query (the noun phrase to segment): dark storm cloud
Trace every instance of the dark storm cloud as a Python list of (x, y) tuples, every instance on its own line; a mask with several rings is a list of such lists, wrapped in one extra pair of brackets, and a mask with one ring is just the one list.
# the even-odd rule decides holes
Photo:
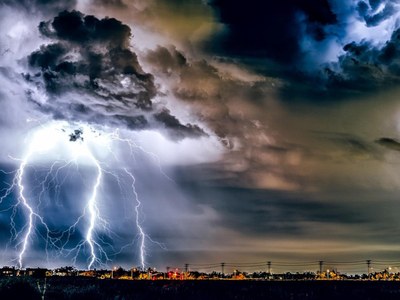
[(359, 43), (353, 42), (344, 46), (345, 54), (339, 57), (337, 66), (340, 70), (334, 71), (328, 67), (325, 71), (328, 81), (328, 85), (333, 88), (337, 88), (350, 90), (367, 91), (376, 90), (377, 88), (392, 87), (400, 82), (400, 65), (399, 61), (400, 55), (400, 29), (397, 29), (383, 47), (378, 47), (369, 42), (365, 41)]
[(136, 55), (129, 46), (131, 35), (131, 28), (114, 18), (105, 18), (101, 19), (75, 11), (63, 11), (50, 21), (40, 23), (39, 30), (44, 37), (51, 39), (54, 43), (43, 45), (28, 57), (28, 63), (35, 70), (35, 74), (27, 74), (25, 79), (39, 86), (43, 81), (50, 99), (45, 104), (39, 99), (30, 98), (46, 113), (52, 113), (55, 118), (62, 119), (82, 120), (101, 123), (124, 123), (131, 129), (139, 129), (157, 127), (165, 128), (174, 139), (188, 137), (197, 137), (205, 134), (198, 126), (189, 124), (185, 125), (181, 124), (179, 120), (164, 109), (154, 106), (152, 100), (157, 94), (153, 75), (144, 72), (139, 63)]
[(316, 74), (298, 73), (287, 74), (286, 79), (286, 83), (280, 91), (283, 99), (293, 100), (298, 99), (314, 102), (329, 101), (337, 101), (343, 99), (356, 98), (360, 99), (369, 94), (389, 88), (394, 88), (400, 83), (400, 29), (396, 29), (392, 34), (389, 40), (382, 46), (377, 46), (371, 41), (352, 42), (347, 44), (343, 47), (344, 54), (340, 55), (337, 62), (322, 65), (320, 70)]
[(337, 17), (330, 5), (329, 1), (294, 1), (290, 0), (280, 1), (263, 1), (253, 0), (245, 5), (240, 1), (233, 1), (217, 0), (210, 3), (218, 13), (220, 22), (226, 25), (226, 30), (214, 35), (206, 49), (213, 54), (217, 53), (229, 58), (237, 60), (258, 73), (281, 78), (286, 82), (280, 89), (280, 98), (284, 100), (307, 99), (337, 98), (338, 91), (326, 91), (326, 79), (316, 74), (315, 70), (310, 74), (310, 67), (314, 68), (320, 64), (310, 57), (310, 52), (316, 49), (304, 49), (303, 41), (307, 37), (315, 43), (323, 43), (332, 39), (332, 32), (328, 31), (329, 26), (336, 26), (341, 35), (344, 31), (338, 23)]
[[(216, 228), (222, 228), (237, 233), (240, 237), (262, 239), (271, 244), (278, 238), (282, 241), (298, 238), (304, 242), (310, 239), (324, 239), (329, 236), (330, 241), (337, 241), (383, 243), (393, 243), (396, 238), (391, 233), (394, 223), (398, 224), (396, 214), (390, 211), (398, 209), (397, 194), (370, 190), (365, 194), (351, 186), (348, 191), (339, 185), (329, 185), (328, 189), (315, 191), (310, 192), (298, 191), (292, 192), (267, 189), (241, 188), (236, 184), (229, 184), (229, 180), (205, 175), (208, 179), (203, 181), (201, 173), (214, 172), (214, 165), (203, 165), (178, 170), (177, 183), (189, 194), (196, 197), (198, 203), (212, 208), (218, 214), (218, 218), (214, 219), (212, 225)], [(288, 151), (284, 149), (275, 149), (280, 152)], [(375, 202), (378, 196), (379, 205)], [(306, 184), (310, 184), (309, 180)]]
[[(399, 80), (398, 51), (398, 31), (394, 31), (390, 40), (383, 46), (376, 46), (375, 41), (366, 40), (349, 42), (347, 34), (349, 24), (354, 23), (354, 18), (361, 20), (368, 27), (374, 27), (395, 16), (399, 9), (399, 1), (374, 0), (368, 1), (360, 1), (354, 5), (348, 1), (344, 0), (334, 4), (328, 1), (260, 1), (254, 0), (245, 5), (240, 1), (215, 0), (210, 3), (218, 13), (220, 22), (226, 25), (226, 30), (211, 39), (209, 51), (238, 59), (243, 63), (257, 72), (282, 78), (286, 81), (281, 90), (281, 98), (285, 100), (306, 99), (313, 101), (345, 99), (351, 96), (364, 95), (372, 91), (397, 84)], [(336, 56), (325, 52), (333, 46), (343, 47), (344, 54), (337, 52)]]
[(366, 24), (370, 27), (379, 25), (382, 22), (386, 20), (390, 17), (397, 12), (396, 6), (400, 2), (397, 0), (391, 1), (385, 0), (370, 0), (368, 1), (362, 1), (358, 2), (357, 6), (357, 10), (360, 16), (364, 19)]
[(350, 137), (348, 138), (338, 139), (338, 142), (343, 144), (344, 147), (348, 148), (349, 152), (364, 154), (369, 154), (371, 151), (370, 147), (363, 142), (358, 139)]
[(63, 11), (50, 22), (41, 22), (39, 26), (40, 32), (44, 35), (51, 38), (58, 38), (65, 41), (78, 43), (80, 44), (85, 43), (89, 44), (97, 41), (101, 43), (106, 43), (112, 46), (126, 48), (131, 34), (131, 30), (128, 26), (113, 18), (105, 18), (100, 20), (93, 16), (86, 16), (76, 11)]
[(185, 137), (200, 137), (205, 135), (204, 131), (196, 125), (189, 124), (183, 125), (180, 122), (175, 116), (171, 115), (169, 110), (165, 109), (160, 112), (154, 115), (155, 119), (164, 125), (166, 129), (171, 131), (170, 134), (173, 137), (179, 140)]
[(373, 147), (372, 142), (367, 141), (360, 137), (352, 134), (336, 132), (330, 132), (314, 131), (315, 136), (320, 140), (323, 140), (331, 142), (345, 153), (344, 157), (347, 157), (352, 160), (358, 157), (369, 158), (377, 158), (378, 154), (375, 148)]
[[(260, 189), (251, 189), (228, 186), (205, 186), (190, 172), (195, 170), (186, 170), (178, 176), (178, 181), (189, 194), (194, 195), (199, 203), (212, 207), (218, 213), (219, 217), (213, 226), (226, 228), (247, 236), (262, 237), (284, 237), (295, 236), (306, 238), (311, 236), (320, 238), (324, 236), (325, 232), (315, 232), (313, 226), (321, 228), (325, 226), (345, 226), (349, 228), (353, 226), (369, 226), (372, 217), (375, 208), (373, 203), (350, 203), (346, 201), (329, 201), (329, 199), (314, 199), (311, 194), (301, 193), (292, 193)], [(346, 233), (339, 230), (330, 233), (332, 238), (346, 238)], [(357, 213), (362, 205), (369, 207), (363, 209), (364, 214)], [(344, 197), (337, 192), (338, 199)]]
[(376, 142), (380, 145), (392, 150), (396, 151), (400, 151), (400, 142), (396, 141), (397, 140), (390, 138), (385, 137), (378, 139)]
[[(217, 43), (225, 53), (246, 56), (256, 56), (279, 60), (281, 62), (285, 64), (291, 63), (295, 61), (301, 53), (299, 37), (302, 35), (302, 26), (304, 25), (307, 32), (316, 40), (322, 40), (326, 37), (325, 26), (336, 23), (336, 17), (331, 8), (328, 0), (298, 1), (291, 0), (277, 1), (272, 1), (252, 0), (245, 3), (238, 0), (215, 0), (210, 3), (216, 8), (221, 22), (227, 25), (227, 33), (219, 37)], [(300, 15), (304, 16), (303, 22), (300, 21)]]
[(154, 65), (156, 65), (164, 74), (169, 75), (174, 74), (175, 71), (187, 65), (187, 61), (183, 53), (178, 51), (175, 47), (170, 47), (170, 49), (166, 48), (167, 47), (158, 46), (156, 50), (148, 52), (147, 56), (147, 60)]
[[(146, 57), (146, 61), (152, 65), (154, 73), (170, 82), (171, 91), (176, 98), (186, 103), (191, 105), (191, 109), (196, 112), (200, 120), (205, 121), (212, 130), (221, 140), (227, 147), (234, 147), (230, 143), (229, 139), (233, 137), (241, 137), (248, 134), (248, 130), (254, 130), (256, 127), (251, 120), (245, 120), (237, 113), (241, 110), (240, 103), (243, 99), (256, 102), (265, 96), (264, 92), (271, 87), (271, 83), (263, 81), (259, 83), (255, 81), (251, 81), (247, 82), (226, 74), (211, 63), (205, 60), (189, 60), (182, 51), (177, 50), (174, 46), (164, 47), (160, 46), (153, 50), (148, 51)], [(181, 126), (175, 126), (171, 118), (168, 123), (177, 128), (181, 128)], [(192, 127), (193, 131), (198, 131), (198, 128)]]
[[(93, 16), (86, 16), (76, 11), (68, 12), (62, 12), (50, 22), (40, 22), (39, 31), (45, 36), (60, 42), (42, 46), (40, 50), (33, 52), (28, 59), (30, 66), (40, 68), (48, 91), (56, 93), (73, 88), (83, 89), (88, 93), (94, 93), (103, 98), (110, 98), (119, 103), (143, 109), (151, 109), (151, 100), (156, 93), (152, 75), (145, 73), (139, 65), (136, 54), (129, 49), (128, 45), (131, 34), (130, 28), (114, 18), (106, 18), (100, 20)], [(120, 93), (115, 93), (111, 87), (123, 89)], [(127, 88), (120, 83), (123, 79), (127, 81)], [(82, 82), (81, 75), (89, 79)], [(78, 58), (73, 58), (74, 54), (78, 55)], [(108, 105), (109, 110), (113, 107)]]

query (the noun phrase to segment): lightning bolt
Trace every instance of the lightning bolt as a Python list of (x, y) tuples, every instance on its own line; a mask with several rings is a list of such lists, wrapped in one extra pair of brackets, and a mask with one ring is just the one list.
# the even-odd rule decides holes
[(23, 177), (27, 163), (29, 157), (30, 157), (31, 153), (29, 153), (22, 161), (19, 169), (17, 173), (19, 192), (19, 198), (20, 200), (28, 211), (28, 228), (23, 239), (22, 248), (19, 254), (19, 260), (18, 258), (19, 267), (22, 268), (22, 260), (25, 252), (27, 248), (28, 240), (31, 234), (33, 225), (33, 220), (34, 212), (32, 208), (28, 203), (27, 199), (25, 198), (24, 193)]
[(132, 179), (132, 184), (131, 186), (135, 201), (136, 201), (135, 209), (136, 215), (135, 221), (136, 223), (136, 227), (138, 228), (140, 239), (140, 256), (142, 269), (145, 270), (145, 243), (146, 235), (141, 225), (140, 220), (140, 215), (139, 211), (141, 204), (141, 200), (140, 202), (139, 197), (135, 187), (135, 184), (136, 180), (132, 173), (125, 168), (124, 169), (124, 170), (128, 176)]
[[(23, 179), (26, 167), (28, 163), (29, 159), (32, 155), (33, 151), (29, 151), (25, 158), (21, 161), (20, 166), (14, 178), (13, 184), (11, 186), (7, 191), (5, 195), (9, 195), (13, 187), (17, 186), (19, 191), (18, 201), (15, 208), (21, 204), (24, 206), (28, 214), (28, 221), (26, 226), (27, 228), (22, 240), (21, 244), (22, 244), (20, 252), (18, 258), (18, 264), (21, 269), (22, 267), (22, 263), (23, 257), (27, 249), (29, 239), (32, 232), (33, 226), (33, 222), (35, 217), (39, 219), (46, 229), (48, 234), (50, 232), (49, 228), (42, 218), (39, 214), (35, 212), (31, 205), (29, 204), (27, 199), (24, 194), (25, 187), (23, 183)], [(13, 221), (12, 225), (12, 229), (15, 233), (14, 223)]]
[(96, 221), (98, 218), (99, 212), (96, 204), (98, 189), (100, 185), (102, 176), (102, 169), (98, 161), (91, 155), (90, 155), (97, 169), (97, 174), (96, 181), (94, 185), (92, 195), (88, 202), (88, 207), (90, 218), (90, 224), (86, 236), (86, 240), (89, 245), (90, 249), (91, 257), (88, 267), (90, 270), (97, 258), (95, 252), (95, 245), (99, 245), (93, 240), (93, 232), (95, 225)]
[[(88, 270), (97, 265), (103, 265), (111, 260), (104, 246), (113, 248), (113, 246), (100, 238), (97, 232), (102, 229), (109, 237), (115, 234), (110, 230), (108, 222), (102, 216), (99, 204), (99, 191), (105, 176), (110, 175), (116, 180), (122, 193), (123, 187), (122, 175), (127, 176), (130, 182), (130, 193), (134, 202), (135, 224), (139, 242), (139, 254), (141, 267), (145, 270), (146, 244), (146, 239), (165, 249), (164, 245), (154, 241), (146, 234), (142, 225), (141, 216), (142, 204), (135, 186), (136, 179), (132, 171), (124, 167), (123, 172), (111, 171), (106, 163), (97, 158), (86, 139), (87, 138), (92, 142), (101, 137), (103, 144), (109, 153), (117, 160), (117, 156), (112, 147), (112, 142), (127, 144), (133, 157), (134, 150), (138, 150), (153, 158), (162, 174), (169, 179), (162, 170), (160, 162), (157, 156), (145, 150), (130, 139), (121, 137), (118, 129), (108, 133), (103, 132), (99, 133), (87, 125), (79, 124), (85, 129), (81, 131), (74, 130), (77, 136), (70, 135), (70, 143), (64, 145), (70, 152), (71, 159), (58, 159), (54, 160), (39, 185), (37, 205), (33, 203), (33, 198), (28, 196), (26, 187), (28, 180), (27, 167), (35, 169), (36, 161), (40, 154), (50, 152), (57, 143), (65, 143), (66, 133), (76, 124), (52, 123), (42, 125), (39, 133), (43, 130), (45, 134), (35, 134), (29, 143), (27, 152), (23, 159), (10, 158), (20, 162), (17, 170), (10, 172), (0, 171), (4, 174), (13, 176), (13, 180), (9, 186), (1, 190), (0, 204), (16, 190), (17, 196), (17, 203), (2, 211), (11, 210), (11, 236), (10, 243), (17, 241), (16, 246), (19, 252), (17, 260), (19, 268), (23, 267), (26, 254), (29, 248), (32, 237), (35, 232), (42, 235), (37, 226), (41, 226), (45, 229), (46, 251), (48, 257), (48, 248), (54, 249), (61, 255), (72, 256), (75, 264), (79, 255), (83, 252), (88, 252)], [(95, 170), (95, 177), (90, 189), (90, 195), (87, 199), (83, 211), (76, 219), (72, 225), (61, 231), (53, 231), (39, 212), (43, 196), (50, 187), (54, 185), (56, 202), (63, 183), (69, 175), (70, 167), (74, 166), (79, 174), (80, 159), (90, 163)], [(75, 245), (71, 245), (71, 237), (84, 222), (88, 222), (84, 239)], [(21, 229), (17, 231), (15, 218), (21, 206), (26, 218), (26, 223)], [(133, 242), (114, 252), (118, 255), (125, 247), (132, 246)], [(63, 172), (67, 174), (59, 180)], [(86, 137), (82, 132), (89, 133)], [(49, 133), (53, 136), (45, 136)]]

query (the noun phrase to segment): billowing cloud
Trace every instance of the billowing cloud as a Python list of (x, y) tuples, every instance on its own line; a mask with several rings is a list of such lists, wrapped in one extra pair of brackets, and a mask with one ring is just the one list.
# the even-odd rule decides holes
[[(172, 185), (150, 157), (138, 150), (134, 160), (126, 148), (115, 154), (128, 158), (110, 167), (132, 167), (137, 175), (137, 188), (146, 216), (145, 229), (155, 240), (166, 243), (168, 252), (150, 245), (148, 261), (158, 267), (176, 263), (223, 259), (244, 260), (265, 259), (265, 249), (270, 249), (269, 258), (293, 259), (293, 252), (300, 259), (308, 255), (314, 261), (323, 254), (342, 255), (344, 259), (370, 255), (366, 249), (397, 249), (398, 238), (393, 236), (393, 228), (400, 228), (396, 212), (398, 207), (398, 141), (391, 138), (376, 139), (383, 136), (397, 137), (399, 128), (398, 90), (398, 64), (397, 1), (361, 1), (357, 0), (325, 1), (251, 1), (245, 5), (239, 1), (123, 0), (62, 1), (0, 1), (3, 7), (1, 35), (0, 107), (4, 114), (0, 121), (0, 135), (7, 149), (25, 149), (23, 144), (15, 145), (15, 136), (23, 138), (33, 119), (45, 116), (49, 119), (76, 120), (114, 127), (126, 127), (122, 132), (149, 151), (159, 154), (160, 162), (169, 161), (165, 174), (175, 181)], [(126, 211), (117, 181), (107, 178), (102, 190), (102, 197), (114, 205), (108, 212), (111, 220), (117, 220)], [(71, 178), (66, 192), (60, 198), (69, 211), (81, 193), (75, 178)], [(123, 241), (132, 234), (132, 218), (112, 224)], [(118, 260), (130, 266), (136, 254), (135, 246), (118, 255)], [(56, 227), (65, 212), (59, 209), (49, 215)], [(36, 261), (40, 262), (43, 246), (38, 242), (33, 248)], [(1, 217), (0, 226), (4, 232), (9, 230), (7, 215)], [(12, 24), (15, 7), (21, 8), (17, 24)], [(2, 161), (10, 162), (7, 155), (15, 152), (2, 150)], [(0, 173), (3, 183), (11, 179)], [(3, 169), (12, 171), (13, 166), (3, 165)], [(36, 19), (26, 18), (29, 11)], [(167, 141), (159, 132), (170, 136)]]
[(41, 75), (48, 91), (55, 94), (65, 92), (71, 89), (85, 90), (86, 94), (94, 92), (96, 96), (104, 99), (104, 105), (109, 101), (112, 105), (105, 105), (107, 109), (112, 109), (113, 104), (130, 106), (145, 110), (151, 108), (151, 99), (155, 96), (156, 92), (152, 76), (143, 72), (134, 53), (128, 47), (128, 43), (131, 33), (128, 26), (113, 18), (98, 19), (93, 16), (86, 16), (76, 11), (69, 12), (63, 11), (51, 22), (42, 22), (39, 26), (40, 32), (46, 37), (60, 41), (56, 43), (42, 46), (40, 50), (33, 52), (28, 59), (30, 65), (41, 69)]
[(261, 76), (249, 75), (250, 80), (242, 80), (238, 70), (224, 70), (226, 66), (222, 63), (218, 66), (218, 61), (210, 62), (203, 60), (196, 60), (188, 59), (183, 52), (172, 46), (163, 47), (159, 46), (155, 49), (148, 51), (145, 59), (151, 66), (152, 72), (168, 84), (172, 96), (182, 104), (188, 105), (193, 112), (211, 128), (213, 133), (218, 136), (223, 143), (230, 148), (235, 148), (234, 139), (248, 135), (247, 129), (252, 128), (256, 130), (255, 120), (244, 120), (241, 115), (240, 110), (252, 109), (245, 106), (251, 107), (261, 99), (264, 90), (273, 89), (274, 79), (265, 79)]
[[(195, 125), (184, 125), (168, 111), (158, 106), (153, 103), (157, 93), (153, 75), (144, 72), (138, 61), (137, 56), (131, 49), (129, 45), (131, 34), (130, 27), (113, 18), (99, 19), (90, 15), (85, 15), (77, 11), (63, 11), (51, 21), (41, 22), (39, 26), (40, 33), (54, 43), (44, 45), (29, 55), (28, 62), (33, 71), (25, 75), (28, 81), (38, 86), (43, 85), (48, 95), (45, 99), (31, 96), (31, 100), (35, 102), (41, 111), (52, 114), (57, 119), (77, 120), (101, 123), (108, 122), (112, 124), (123, 123), (131, 129), (138, 129), (162, 127), (175, 138), (193, 137), (205, 135), (204, 131)], [(180, 133), (173, 134), (174, 129)]]
[(171, 131), (171, 136), (179, 140), (185, 137), (202, 137), (205, 133), (201, 128), (196, 125), (186, 124), (188, 125), (182, 125), (180, 121), (175, 117), (171, 115), (169, 110), (165, 109), (160, 112), (155, 114), (155, 119), (164, 125), (165, 127)]
[(345, 54), (339, 57), (338, 66), (339, 70), (333, 71), (327, 67), (326, 71), (328, 78), (329, 84), (336, 88), (338, 87), (343, 88), (357, 90), (368, 90), (385, 87), (391, 87), (398, 83), (400, 79), (400, 66), (399, 62), (400, 54), (400, 31), (398, 28), (392, 35), (390, 40), (382, 47), (377, 47), (366, 41), (359, 43), (353, 42), (344, 46)]
[(368, 26), (377, 26), (382, 22), (386, 20), (397, 13), (399, 4), (398, 0), (393, 1), (383, 0), (371, 0), (367, 1), (362, 1), (358, 2), (357, 6), (357, 10), (359, 14), (365, 21)]
[(382, 0), (374, 1), (354, 1), (350, 0), (334, 1), (296, 1), (286, 0), (278, 3), (270, 1), (253, 1), (244, 7), (240, 1), (214, 1), (210, 3), (219, 13), (219, 21), (226, 26), (225, 31), (215, 35), (209, 51), (237, 59), (254, 70), (270, 76), (276, 76), (286, 79), (281, 96), (288, 99), (296, 98), (317, 100), (322, 99), (333, 100), (348, 98), (349, 94), (363, 94), (390, 86), (394, 86), (398, 81), (397, 63), (398, 57), (398, 32), (399, 2)]

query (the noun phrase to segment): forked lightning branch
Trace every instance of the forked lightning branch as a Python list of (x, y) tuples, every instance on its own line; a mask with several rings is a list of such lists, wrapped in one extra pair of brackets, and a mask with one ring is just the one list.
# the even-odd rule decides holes
[[(22, 158), (9, 157), (19, 164), (15, 171), (3, 171), (4, 175), (12, 177), (10, 184), (2, 191), (0, 199), (3, 211), (10, 211), (11, 222), (9, 247), (15, 247), (18, 255), (14, 258), (20, 269), (26, 265), (25, 261), (35, 241), (43, 238), (47, 255), (54, 252), (58, 256), (70, 257), (73, 263), (84, 256), (88, 269), (101, 266), (106, 266), (113, 256), (130, 246), (138, 254), (140, 267), (145, 268), (146, 240), (152, 241), (142, 226), (142, 204), (135, 186), (136, 179), (127, 162), (122, 162), (118, 169), (118, 150), (123, 148), (131, 153), (133, 162), (134, 151), (140, 151), (157, 159), (153, 154), (147, 152), (130, 139), (121, 137), (118, 130), (107, 132), (95, 129), (85, 123), (73, 124), (55, 121), (39, 126), (29, 133), (26, 142), (26, 151)], [(102, 202), (102, 187), (106, 179), (110, 181), (114, 181), (120, 190), (121, 197), (127, 200), (132, 210), (132, 241), (117, 250), (111, 240), (118, 235), (112, 231), (105, 211), (107, 206)], [(82, 211), (72, 218), (71, 222), (61, 230), (54, 226), (54, 219), (50, 225), (44, 208), (51, 202), (63, 207), (63, 194), (68, 193), (66, 184), (69, 176), (77, 176), (85, 187), (77, 190), (85, 190), (77, 196)], [(76, 239), (78, 230), (80, 239)]]

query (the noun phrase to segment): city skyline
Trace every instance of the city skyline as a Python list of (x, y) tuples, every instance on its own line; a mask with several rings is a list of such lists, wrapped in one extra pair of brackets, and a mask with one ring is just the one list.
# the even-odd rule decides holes
[(252, 1), (205, 0), (71, 0), (65, 1), (29, 0), (0, 0), (0, 240), (0, 264), (20, 267), (39, 266), (47, 268), (70, 264), (82, 269), (107, 268), (117, 265), (165, 268), (166, 262), (171, 265), (198, 264), (205, 262), (316, 261), (398, 261), (400, 257), (400, 171), (400, 109), (399, 104), (400, 58), (400, 5), (399, 1), (317, 0)]

